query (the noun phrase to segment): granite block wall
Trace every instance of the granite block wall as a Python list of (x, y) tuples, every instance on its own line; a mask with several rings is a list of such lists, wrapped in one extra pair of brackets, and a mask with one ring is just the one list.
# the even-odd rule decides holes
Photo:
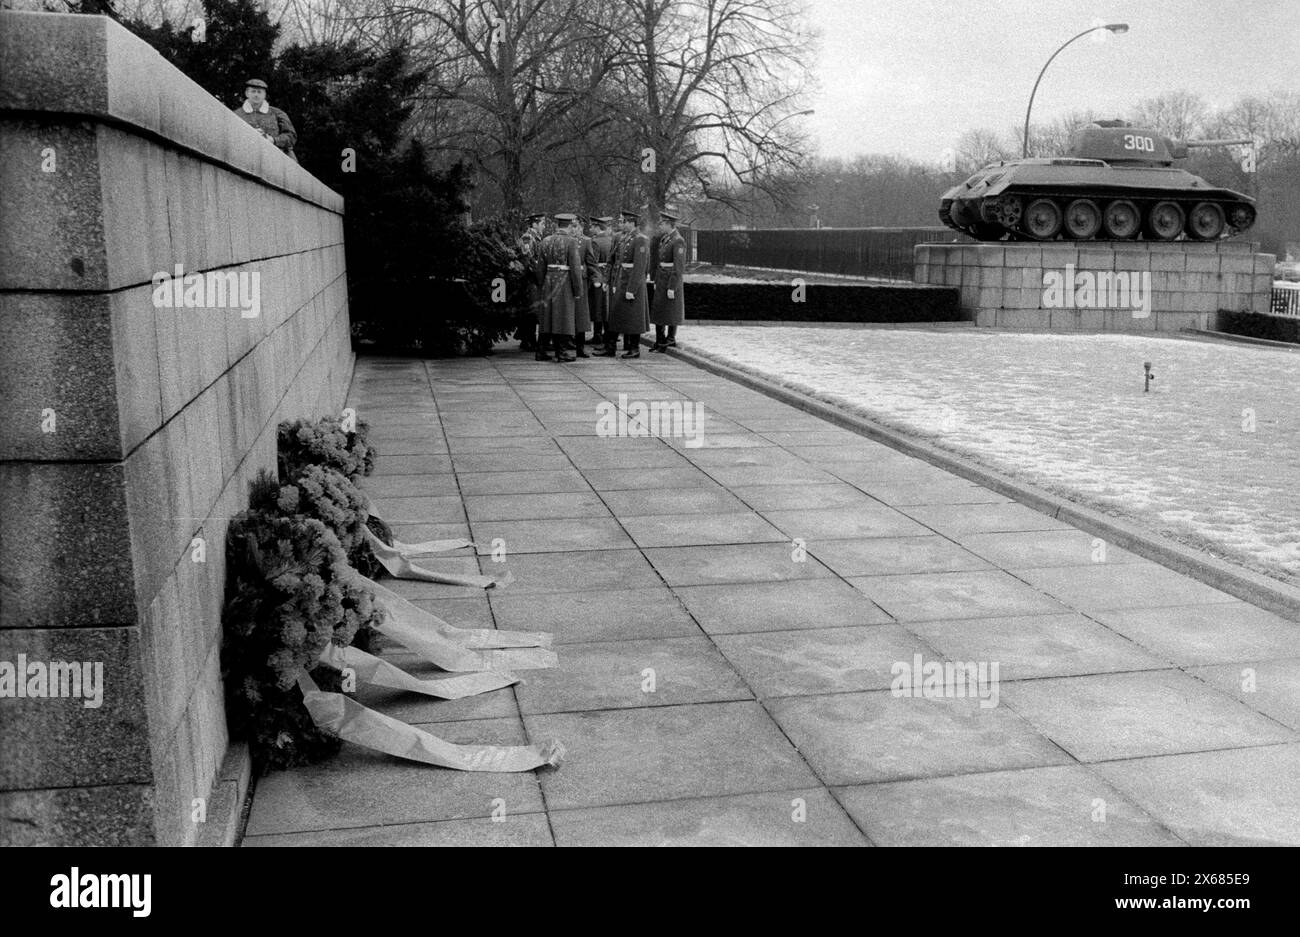
[[(280, 419), (339, 412), (352, 374), (343, 244), (343, 201), (124, 28), (104, 17), (2, 12), (0, 20), (0, 393), (7, 409), (0, 436), (0, 844), (190, 844), (196, 842), (228, 743), (219, 662), (225, 533), (229, 518), (247, 505), (247, 484), (261, 467), (274, 468), (275, 428)], [(5, 692), (3, 666), (21, 661), (102, 663), (102, 704)], [(168, 305), (154, 287), (177, 267), (245, 290), (239, 298), (212, 293), (194, 307)]]
[[(1220, 312), (1268, 312), (1274, 256), (1258, 252), (1258, 243), (1229, 240), (1216, 242), (1083, 242), (944, 244), (920, 244), (915, 249), (915, 283), (958, 287), (962, 312), (977, 325), (1041, 330), (1174, 331), (1185, 328), (1216, 329)], [(1058, 294), (1051, 291), (1056, 282), (1064, 287)]]

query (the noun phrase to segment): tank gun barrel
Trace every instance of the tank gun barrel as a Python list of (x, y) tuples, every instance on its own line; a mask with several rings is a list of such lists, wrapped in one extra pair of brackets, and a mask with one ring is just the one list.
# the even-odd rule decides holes
[(1183, 145), (1190, 148), (1195, 147), (1206, 147), (1240, 145), (1253, 145), (1255, 141), (1251, 139), (1248, 138), (1244, 139), (1223, 139), (1193, 140), (1183, 141)]
[(1203, 148), (1242, 145), (1253, 146), (1255, 141), (1248, 139), (1220, 139), (1198, 140), (1187, 140), (1167, 139), (1167, 146), (1171, 157), (1175, 159), (1182, 159), (1187, 158), (1189, 149), (1194, 148)]

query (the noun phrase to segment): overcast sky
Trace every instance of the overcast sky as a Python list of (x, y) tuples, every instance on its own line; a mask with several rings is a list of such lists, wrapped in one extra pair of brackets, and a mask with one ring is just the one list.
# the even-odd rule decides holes
[(1140, 98), (1181, 88), (1199, 93), (1212, 104), (1227, 104), (1239, 96), (1281, 87), (1300, 91), (1300, 0), (866, 0), (807, 0), (822, 39), (813, 69), (821, 88), (809, 102), (817, 114), (805, 119), (823, 154), (893, 153), (933, 161), (967, 129), (985, 126), (1003, 133), (1023, 122), (1028, 97), (1040, 67), (1061, 43), (1096, 22), (1128, 22), (1130, 31), (1097, 44), (1088, 35), (1058, 55), (1044, 77), (1034, 102), (1034, 122), (1089, 108), (1109, 116), (1124, 116)]

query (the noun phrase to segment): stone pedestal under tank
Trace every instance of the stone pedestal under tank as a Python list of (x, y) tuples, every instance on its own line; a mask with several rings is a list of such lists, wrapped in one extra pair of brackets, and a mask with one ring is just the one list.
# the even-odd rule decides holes
[(915, 283), (958, 287), (964, 317), (981, 326), (1059, 331), (1176, 331), (1183, 328), (1216, 329), (1219, 311), (1266, 313), (1269, 309), (1274, 256), (1258, 252), (1258, 242), (1226, 240), (1215, 242), (1100, 241), (1006, 242), (916, 245), (914, 279)]

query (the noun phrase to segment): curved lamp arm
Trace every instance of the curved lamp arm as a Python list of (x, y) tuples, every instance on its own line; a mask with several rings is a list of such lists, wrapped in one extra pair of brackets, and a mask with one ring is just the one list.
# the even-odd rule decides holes
[(1127, 31), (1127, 24), (1105, 24), (1091, 27), (1074, 36), (1061, 45), (1049, 58), (1040, 71), (1033, 87), (1026, 112), (1023, 136), (1022, 157), (1028, 157), (1028, 136), (1032, 106), (1037, 89), (1045, 72), (1057, 55), (1075, 41), (1099, 29), (1105, 29), (1118, 33)]

